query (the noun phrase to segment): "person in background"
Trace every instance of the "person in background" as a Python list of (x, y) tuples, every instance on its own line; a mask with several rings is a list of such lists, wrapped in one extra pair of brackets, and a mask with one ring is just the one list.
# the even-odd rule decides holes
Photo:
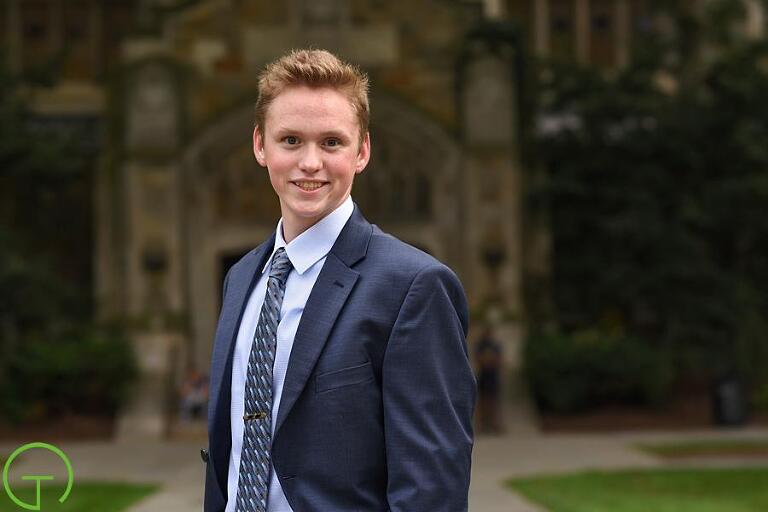
[(208, 400), (208, 377), (194, 367), (187, 375), (182, 383), (180, 391), (180, 410), (179, 412), (181, 421), (186, 422), (193, 420), (205, 418), (206, 411)]
[(503, 430), (500, 420), (499, 402), (502, 361), (502, 352), (501, 345), (495, 338), (491, 327), (486, 327), (474, 348), (474, 353), (477, 371), (478, 403), (478, 430), (482, 433), (500, 434)]

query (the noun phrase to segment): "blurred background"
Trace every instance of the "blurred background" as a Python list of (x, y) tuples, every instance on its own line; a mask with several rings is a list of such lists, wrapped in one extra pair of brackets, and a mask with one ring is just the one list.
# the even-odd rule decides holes
[[(326, 48), (359, 65), (371, 76), (373, 160), (356, 181), (352, 196), (370, 221), (449, 264), (460, 276), (470, 301), (472, 324), (469, 342), (479, 386), (473, 510), (526, 510), (535, 493), (523, 485), (505, 490), (497, 483), (513, 476), (603, 460), (609, 465), (663, 465), (658, 455), (627, 448), (627, 432), (678, 442), (696, 438), (709, 458), (749, 457), (750, 467), (768, 454), (768, 260), (768, 2), (764, 0), (290, 0), (2, 0), (0, 14), (0, 462), (22, 441), (62, 441), (80, 457), (85, 473), (125, 481), (168, 483), (161, 464), (174, 463), (205, 444), (208, 369), (224, 274), (232, 264), (270, 234), (281, 214), (266, 173), (252, 157), (251, 138), (258, 72), (264, 64), (296, 47)], [(97, 463), (112, 456), (132, 461), (114, 474)], [(185, 489), (203, 487), (196, 466)], [(178, 510), (145, 500), (144, 510)], [(589, 444), (609, 437), (615, 446)], [(764, 491), (753, 502), (768, 507)], [(136, 447), (154, 446), (153, 458)]]

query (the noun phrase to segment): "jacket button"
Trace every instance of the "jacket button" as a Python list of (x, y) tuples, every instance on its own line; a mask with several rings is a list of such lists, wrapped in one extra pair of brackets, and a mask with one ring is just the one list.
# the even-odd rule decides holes
[(201, 458), (204, 463), (208, 463), (209, 461), (209, 454), (208, 450), (204, 449), (201, 449), (200, 452)]

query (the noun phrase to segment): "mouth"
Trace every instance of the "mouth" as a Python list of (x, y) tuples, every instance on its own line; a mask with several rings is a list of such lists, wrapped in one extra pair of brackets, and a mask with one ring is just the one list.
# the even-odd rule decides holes
[(291, 181), (291, 183), (298, 187), (303, 191), (308, 192), (313, 192), (319, 189), (328, 184), (328, 182), (310, 181)]

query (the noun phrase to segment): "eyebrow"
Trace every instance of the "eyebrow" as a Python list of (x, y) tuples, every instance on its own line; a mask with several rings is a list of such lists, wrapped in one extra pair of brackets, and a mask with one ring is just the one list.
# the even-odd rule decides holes
[[(350, 135), (342, 131), (332, 129), (332, 130), (325, 131), (320, 133), (320, 138), (325, 138), (332, 137), (342, 139), (350, 139), (355, 138)], [(303, 135), (304, 132), (300, 129), (296, 129), (289, 127), (283, 126), (276, 129), (275, 134), (278, 136), (293, 134)]]

